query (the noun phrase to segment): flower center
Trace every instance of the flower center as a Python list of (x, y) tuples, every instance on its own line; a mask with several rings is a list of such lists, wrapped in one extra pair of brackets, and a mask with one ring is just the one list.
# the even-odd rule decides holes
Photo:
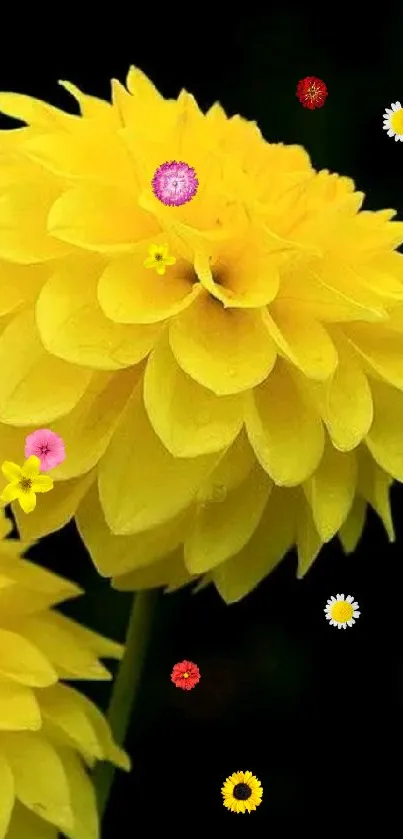
[(32, 486), (32, 482), (31, 479), (27, 478), (21, 478), (19, 482), (20, 489), (24, 492), (28, 492), (30, 491)]
[(251, 789), (248, 784), (243, 783), (239, 783), (234, 786), (233, 794), (234, 798), (238, 800), (246, 800), (250, 797), (252, 793)]
[(398, 111), (393, 113), (391, 117), (390, 123), (393, 130), (398, 134), (403, 134), (403, 109), (399, 109)]
[(50, 449), (48, 444), (46, 443), (40, 445), (40, 451), (41, 455), (46, 455), (49, 453)]
[(349, 602), (339, 601), (333, 605), (331, 611), (331, 615), (334, 620), (341, 623), (350, 620), (353, 614), (353, 608)]
[(187, 679), (188, 677), (189, 679), (189, 674), (190, 673), (187, 672), (183, 673), (183, 678)]

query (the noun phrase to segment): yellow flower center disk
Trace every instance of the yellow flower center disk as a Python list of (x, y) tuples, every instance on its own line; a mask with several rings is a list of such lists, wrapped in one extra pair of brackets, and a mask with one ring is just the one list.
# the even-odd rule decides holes
[(27, 478), (21, 478), (19, 482), (20, 489), (24, 492), (28, 492), (30, 491), (32, 487), (32, 483), (31, 479)]
[(398, 134), (403, 134), (403, 109), (399, 109), (398, 111), (393, 113), (390, 120), (391, 128)]
[(344, 601), (339, 601), (333, 605), (331, 609), (331, 615), (333, 619), (338, 622), (343, 623), (351, 619), (353, 614), (353, 608), (351, 604)]
[(183, 675), (183, 676), (186, 680), (189, 676), (189, 673), (187, 672), (186, 671)]

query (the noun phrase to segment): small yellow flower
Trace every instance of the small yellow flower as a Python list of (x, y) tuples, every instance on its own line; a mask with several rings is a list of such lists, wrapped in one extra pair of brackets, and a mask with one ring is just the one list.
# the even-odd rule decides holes
[(17, 499), (22, 509), (26, 513), (30, 513), (35, 509), (36, 503), (36, 493), (42, 493), (47, 492), (53, 488), (53, 480), (47, 475), (40, 475), (40, 459), (33, 454), (27, 459), (22, 467), (10, 461), (4, 461), (1, 467), (3, 474), (9, 482), (0, 496), (1, 500), (7, 504)]
[(260, 805), (263, 794), (262, 786), (260, 782), (250, 771), (244, 772), (240, 771), (232, 774), (225, 782), (221, 790), (223, 797), (223, 803), (226, 808), (234, 812), (239, 813), (250, 812), (254, 810)]
[(148, 251), (150, 255), (146, 259), (143, 265), (147, 268), (154, 268), (159, 275), (164, 275), (167, 267), (175, 264), (176, 258), (168, 255), (168, 245), (151, 245)]

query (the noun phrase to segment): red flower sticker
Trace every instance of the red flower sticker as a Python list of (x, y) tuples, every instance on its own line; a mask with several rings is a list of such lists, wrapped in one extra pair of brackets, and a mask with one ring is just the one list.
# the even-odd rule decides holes
[(327, 97), (328, 93), (326, 85), (321, 79), (313, 76), (308, 76), (298, 82), (296, 93), (297, 97), (303, 106), (309, 109), (319, 108), (323, 106)]
[(195, 663), (185, 660), (174, 665), (171, 675), (171, 680), (177, 688), (184, 690), (190, 690), (196, 686), (200, 680), (201, 677), (199, 669)]

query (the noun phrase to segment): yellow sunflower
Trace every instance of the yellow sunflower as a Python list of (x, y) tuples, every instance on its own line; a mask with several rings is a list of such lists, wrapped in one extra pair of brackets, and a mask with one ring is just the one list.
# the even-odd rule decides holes
[(129, 769), (129, 759), (115, 744), (105, 718), (90, 700), (62, 680), (103, 680), (112, 678), (98, 658), (121, 658), (121, 646), (98, 635), (57, 612), (53, 607), (81, 593), (77, 586), (20, 557), (28, 547), (17, 540), (5, 540), (12, 527), (0, 511), (0, 835), (1, 839), (56, 839), (60, 831), (70, 839), (98, 839), (99, 833), (95, 794), (86, 768), (92, 768), (96, 761), (108, 760), (125, 769)]
[(234, 812), (239, 813), (250, 812), (254, 810), (260, 805), (263, 794), (263, 790), (260, 782), (250, 771), (244, 772), (240, 771), (234, 773), (226, 779), (221, 791), (223, 796), (223, 803), (226, 808)]
[[(241, 598), (296, 545), (299, 576), (305, 574), (325, 542), (337, 535), (349, 551), (361, 535), (367, 503), (376, 509), (393, 539), (388, 490), (393, 479), (403, 481), (403, 256), (395, 250), (403, 240), (403, 224), (392, 220), (394, 211), (361, 211), (363, 197), (350, 179), (314, 169), (302, 147), (266, 143), (257, 126), (237, 116), (229, 118), (217, 103), (204, 115), (191, 95), (183, 90), (177, 100), (164, 100), (144, 75), (132, 67), (125, 88), (114, 80), (111, 104), (83, 94), (71, 84), (62, 84), (80, 103), (81, 116), (73, 116), (22, 94), (0, 94), (0, 109), (27, 125), (0, 133), (0, 460), (18, 461), (26, 434), (43, 425), (63, 437), (70, 456), (52, 472), (55, 488), (27, 518), (14, 509), (23, 538), (37, 538), (61, 527), (73, 517), (98, 569), (122, 588), (177, 587), (196, 579), (213, 582), (227, 602)], [(196, 172), (199, 186), (194, 198), (181, 206), (167, 207), (152, 192), (154, 172), (166, 161), (183, 161)], [(156, 253), (169, 255), (171, 264), (164, 273), (149, 269)]]

